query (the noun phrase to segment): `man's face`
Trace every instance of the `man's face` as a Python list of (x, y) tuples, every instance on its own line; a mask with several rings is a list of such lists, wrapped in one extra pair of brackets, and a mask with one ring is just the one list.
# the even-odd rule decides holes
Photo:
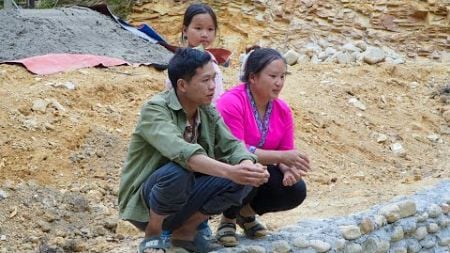
[(196, 69), (196, 74), (192, 77), (190, 81), (185, 83), (182, 88), (182, 91), (186, 99), (192, 103), (199, 106), (202, 105), (206, 105), (211, 103), (213, 98), (216, 85), (214, 81), (216, 74), (211, 61), (205, 65)]

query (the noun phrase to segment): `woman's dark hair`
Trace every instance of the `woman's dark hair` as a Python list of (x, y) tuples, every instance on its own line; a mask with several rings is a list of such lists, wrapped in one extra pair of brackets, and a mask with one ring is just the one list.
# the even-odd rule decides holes
[(169, 62), (168, 69), (168, 75), (172, 85), (176, 91), (177, 83), (178, 79), (183, 79), (189, 82), (196, 73), (196, 69), (205, 65), (211, 61), (211, 57), (209, 53), (201, 51), (196, 49), (190, 48), (178, 48), (175, 54)]
[(276, 60), (282, 60), (286, 65), (286, 61), (282, 55), (277, 51), (273, 49), (269, 48), (261, 48), (257, 47), (251, 52), (246, 61), (244, 65), (244, 72), (241, 77), (241, 81), (247, 83), (249, 82), (250, 74), (257, 74), (261, 72), (264, 68), (272, 62)]
[[(183, 29), (184, 31), (184, 27), (188, 27), (192, 21), (193, 17), (199, 14), (209, 14), (211, 17), (213, 21), (216, 33), (217, 33), (218, 27), (217, 18), (214, 12), (211, 7), (205, 4), (201, 3), (194, 3), (189, 6), (186, 10), (184, 14), (183, 25)], [(185, 40), (184, 35), (182, 31), (181, 38), (183, 42)]]

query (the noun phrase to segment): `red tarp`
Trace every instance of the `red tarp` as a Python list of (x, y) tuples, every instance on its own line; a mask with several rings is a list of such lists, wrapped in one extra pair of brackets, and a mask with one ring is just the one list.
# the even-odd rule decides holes
[(128, 62), (120, 59), (102, 56), (99, 56), (87, 54), (46, 54), (48, 55), (37, 56), (18, 60), (10, 61), (6, 61), (2, 63), (19, 63), (25, 66), (27, 70), (35, 74), (41, 75), (45, 75), (65, 71), (89, 67), (101, 66), (108, 67), (122, 65), (130, 65)]

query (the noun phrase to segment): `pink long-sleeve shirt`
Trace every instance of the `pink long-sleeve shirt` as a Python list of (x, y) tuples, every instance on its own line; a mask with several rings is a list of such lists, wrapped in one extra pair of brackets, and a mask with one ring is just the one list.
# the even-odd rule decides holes
[[(261, 134), (258, 128), (257, 124), (250, 101), (246, 93), (245, 84), (241, 84), (222, 94), (217, 102), (216, 106), (223, 118), (226, 124), (237, 139), (243, 140), (247, 147), (251, 146), (257, 146), (261, 138)], [(282, 99), (275, 99), (273, 102), (272, 112), (270, 116), (268, 132), (266, 140), (261, 149), (270, 150), (290, 150), (294, 149), (294, 126), (292, 112), (288, 105)]]

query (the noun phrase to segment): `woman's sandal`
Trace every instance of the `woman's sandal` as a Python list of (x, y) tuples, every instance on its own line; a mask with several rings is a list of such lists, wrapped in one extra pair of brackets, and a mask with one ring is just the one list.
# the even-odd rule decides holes
[(245, 235), (249, 238), (254, 239), (263, 237), (269, 234), (269, 233), (265, 226), (257, 220), (255, 216), (245, 217), (238, 215), (236, 220), (238, 225), (244, 230)]
[(219, 226), (216, 233), (216, 238), (219, 243), (226, 247), (233, 247), (238, 245), (239, 243), (238, 239), (236, 235), (236, 224), (229, 222), (221, 222)]
[(145, 253), (145, 251), (150, 249), (161, 250), (165, 252), (166, 252), (169, 247), (169, 245), (163, 240), (158, 236), (151, 236), (153, 237), (146, 238), (139, 244), (138, 249), (138, 253)]

